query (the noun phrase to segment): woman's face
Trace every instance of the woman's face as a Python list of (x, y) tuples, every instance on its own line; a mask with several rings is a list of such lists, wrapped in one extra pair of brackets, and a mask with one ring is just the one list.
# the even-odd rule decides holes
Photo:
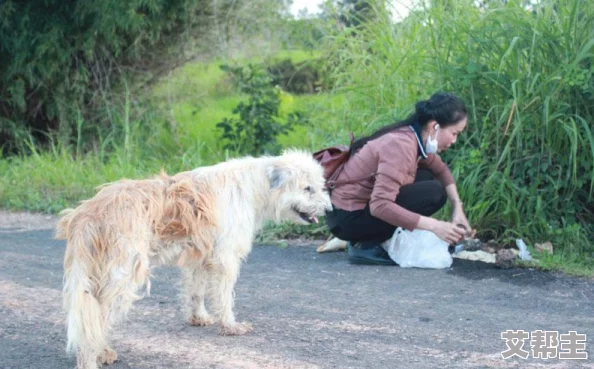
[[(439, 132), (437, 136), (438, 146), (438, 153), (446, 150), (457, 141), (458, 135), (466, 128), (467, 122), (467, 118), (465, 117), (456, 124), (445, 127), (440, 127)], [(431, 137), (435, 137), (435, 133), (433, 133)]]

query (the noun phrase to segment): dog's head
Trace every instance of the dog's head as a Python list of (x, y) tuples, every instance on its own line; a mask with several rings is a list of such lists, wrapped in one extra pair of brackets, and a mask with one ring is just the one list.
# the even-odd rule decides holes
[(315, 161), (310, 153), (296, 150), (287, 150), (280, 156), (275, 158), (274, 163), (268, 168), (268, 177), (272, 194), (277, 221), (290, 221), (300, 224), (318, 223), (318, 216), (324, 216), (326, 209), (331, 211), (332, 207), (328, 193), (324, 187), (323, 169), (319, 163)]

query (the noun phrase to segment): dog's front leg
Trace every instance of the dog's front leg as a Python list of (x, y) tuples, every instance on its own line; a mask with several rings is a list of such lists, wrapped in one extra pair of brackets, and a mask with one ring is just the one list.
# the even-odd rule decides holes
[(243, 322), (236, 322), (233, 311), (234, 301), (234, 288), (239, 272), (241, 262), (241, 258), (235, 253), (231, 252), (224, 252), (216, 257), (214, 265), (212, 265), (212, 277), (210, 287), (211, 299), (220, 322), (221, 328), (219, 334), (224, 335), (242, 335), (251, 332), (253, 329), (251, 323)]
[(214, 320), (208, 312), (205, 305), (206, 286), (208, 281), (206, 271), (199, 263), (187, 266), (182, 269), (183, 277), (183, 293), (184, 307), (187, 320), (191, 325), (198, 326), (205, 326), (214, 324)]

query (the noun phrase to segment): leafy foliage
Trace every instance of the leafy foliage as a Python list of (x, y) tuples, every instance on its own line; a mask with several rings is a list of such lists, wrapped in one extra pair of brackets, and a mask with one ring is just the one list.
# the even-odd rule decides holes
[[(227, 45), (237, 29), (248, 37), (254, 12), (269, 9), (272, 14), (279, 3), (262, 6), (267, 1), (251, 1), (223, 0), (215, 2), (207, 0), (95, 0), (32, 0), (28, 1), (6, 0), (0, 2), (0, 147), (12, 152), (25, 148), (29, 133), (33, 135), (36, 144), (47, 142), (50, 134), (57, 133), (58, 138), (66, 142), (78, 137), (92, 145), (99, 129), (110, 129), (114, 122), (105, 108), (122, 99), (122, 94), (132, 91), (135, 95), (140, 83), (149, 83), (194, 56), (197, 50), (202, 44)], [(81, 117), (88, 123), (78, 133), (76, 123)]]
[(318, 18), (305, 18), (303, 19), (288, 19), (284, 22), (283, 26), (285, 33), (281, 39), (282, 44), (285, 49), (293, 48), (311, 51), (312, 50), (317, 50), (323, 39), (331, 30), (331, 25), (325, 20)]
[(310, 60), (298, 63), (294, 63), (288, 58), (271, 65), (266, 68), (271, 77), (271, 84), (278, 86), (284, 91), (296, 94), (311, 94), (323, 89), (325, 90), (330, 88), (329, 83), (324, 80), (324, 64), (319, 60)]
[(298, 112), (289, 113), (286, 120), (281, 119), (279, 112), (281, 91), (271, 84), (271, 77), (261, 68), (250, 64), (245, 67), (233, 67), (226, 65), (220, 67), (231, 75), (240, 92), (248, 95), (248, 102), (242, 102), (233, 110), (233, 114), (239, 114), (239, 118), (226, 118), (217, 124), (217, 127), (222, 129), (221, 137), (226, 140), (225, 149), (242, 154), (258, 155), (266, 153), (271, 154), (276, 154), (280, 152), (281, 147), (276, 140), (277, 136), (286, 134), (292, 130), (295, 125), (305, 123), (302, 115)]
[(382, 12), (377, 11), (377, 6), (384, 6), (385, 1), (367, 0), (335, 0), (339, 21), (346, 27), (351, 27), (356, 28), (362, 26), (367, 22), (375, 21)]

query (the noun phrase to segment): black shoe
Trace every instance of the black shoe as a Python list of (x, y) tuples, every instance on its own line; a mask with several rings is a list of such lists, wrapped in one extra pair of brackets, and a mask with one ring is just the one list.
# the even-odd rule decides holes
[(347, 243), (348, 261), (350, 264), (367, 265), (397, 265), (390, 257), (381, 244), (374, 245), (370, 247), (367, 245), (361, 245), (361, 243), (355, 243), (354, 245), (350, 242)]

